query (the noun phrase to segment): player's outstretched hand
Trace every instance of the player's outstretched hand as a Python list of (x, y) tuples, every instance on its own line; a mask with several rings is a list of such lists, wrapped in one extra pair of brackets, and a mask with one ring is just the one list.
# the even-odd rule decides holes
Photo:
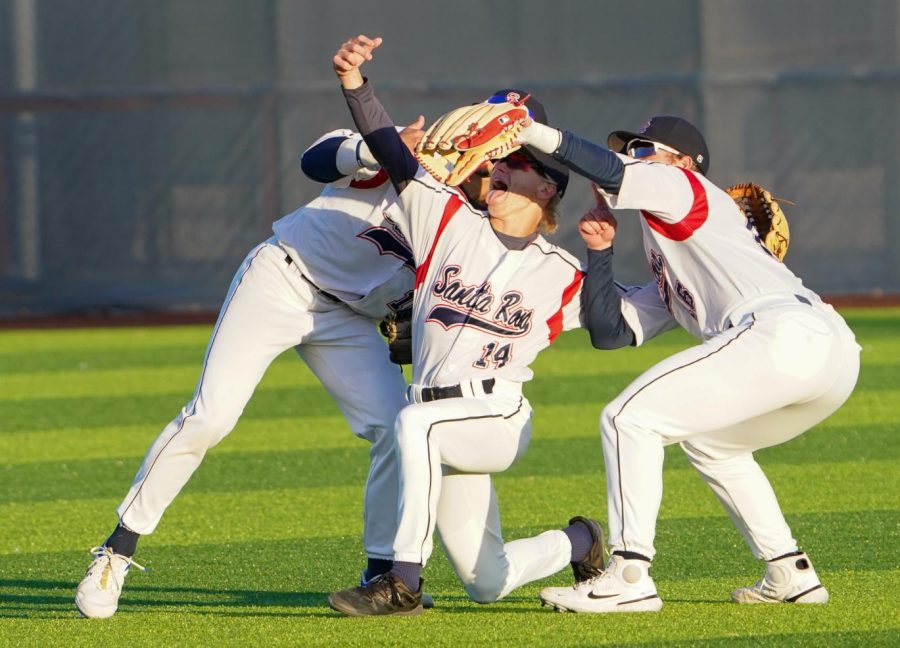
[(580, 219), (579, 226), (579, 231), (588, 248), (592, 250), (603, 250), (611, 247), (615, 236), (617, 222), (611, 211), (605, 198), (598, 188), (596, 184), (592, 183), (592, 188), (596, 202), (595, 206)]
[(400, 132), (400, 136), (402, 140), (411, 153), (415, 154), (416, 149), (419, 144), (426, 134), (423, 128), (425, 124), (425, 119), (423, 115), (419, 115), (417, 120), (403, 128)]
[(363, 63), (373, 59), (372, 51), (380, 46), (384, 40), (380, 37), (371, 38), (361, 34), (344, 42), (333, 58), (333, 68), (343, 87), (349, 89), (355, 89), (363, 84), (363, 77), (359, 70)]

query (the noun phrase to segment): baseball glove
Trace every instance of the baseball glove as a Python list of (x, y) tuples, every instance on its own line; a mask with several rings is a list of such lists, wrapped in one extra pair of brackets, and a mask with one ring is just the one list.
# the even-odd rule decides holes
[(746, 217), (754, 226), (763, 244), (779, 261), (783, 261), (789, 245), (790, 234), (787, 220), (779, 204), (781, 202), (793, 205), (790, 201), (774, 198), (768, 190), (756, 183), (741, 183), (730, 186), (725, 190), (741, 209)]
[(528, 97), (519, 97), (516, 92), (504, 96), (496, 95), (484, 102), (455, 109), (447, 113), (431, 125), (416, 149), (416, 157), (423, 168), (439, 181), (451, 186), (457, 186), (467, 179), (485, 161), (506, 155), (520, 148), (517, 137), (530, 113), (524, 103)]
[(391, 312), (379, 325), (380, 330), (387, 340), (389, 348), (391, 362), (400, 365), (412, 363), (412, 308), (395, 312)]

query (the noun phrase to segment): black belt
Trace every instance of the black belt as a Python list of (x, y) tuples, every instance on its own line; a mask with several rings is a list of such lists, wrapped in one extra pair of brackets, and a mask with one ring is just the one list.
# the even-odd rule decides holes
[[(342, 300), (335, 296), (321, 289), (311, 280), (304, 274), (300, 271), (300, 276), (319, 294), (328, 300), (339, 304)], [(293, 264), (293, 258), (288, 254), (286, 254), (284, 261), (289, 265)]]
[[(420, 398), (422, 402), (427, 402), (451, 398), (458, 398), (463, 396), (462, 386), (458, 384), (444, 387), (432, 387), (422, 388), (420, 394)], [(495, 378), (490, 378), (482, 381), (483, 391), (487, 394), (492, 394), (495, 382)]]

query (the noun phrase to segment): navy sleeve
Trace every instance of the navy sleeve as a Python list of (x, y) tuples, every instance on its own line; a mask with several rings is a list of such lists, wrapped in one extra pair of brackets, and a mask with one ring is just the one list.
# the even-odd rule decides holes
[(588, 250), (588, 266), (581, 295), (582, 310), (593, 348), (611, 350), (635, 344), (635, 335), (621, 314), (621, 299), (615, 287), (612, 268), (613, 248), (603, 250)]
[(344, 177), (337, 168), (336, 159), (338, 148), (348, 138), (337, 136), (323, 140), (304, 152), (300, 160), (300, 168), (305, 175), (312, 180), (322, 183), (331, 183)]
[(562, 131), (562, 139), (558, 149), (552, 156), (580, 175), (594, 181), (599, 187), (613, 194), (618, 194), (624, 174), (624, 164), (618, 156), (608, 149), (582, 138), (567, 131)]
[(353, 90), (342, 90), (357, 128), (380, 166), (387, 172), (399, 195), (415, 176), (419, 167), (418, 162), (404, 144), (392, 121), (380, 101), (375, 95), (370, 82), (366, 80), (362, 86)]

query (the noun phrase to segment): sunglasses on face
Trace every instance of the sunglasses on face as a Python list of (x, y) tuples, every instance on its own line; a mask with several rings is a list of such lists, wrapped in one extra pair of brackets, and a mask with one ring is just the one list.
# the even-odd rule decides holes
[(514, 152), (498, 161), (505, 164), (510, 169), (524, 171), (532, 170), (544, 179), (556, 185), (556, 181), (548, 176), (541, 165), (537, 163), (525, 154), (521, 152)]
[(675, 149), (654, 141), (639, 139), (632, 139), (626, 145), (625, 151), (628, 156), (638, 159), (649, 157), (655, 154), (660, 150), (668, 152), (678, 156), (683, 154)]
[(519, 152), (514, 152), (499, 161), (504, 163), (509, 168), (513, 170), (520, 170), (522, 171), (533, 170), (541, 175), (541, 171), (530, 158), (523, 153)]

